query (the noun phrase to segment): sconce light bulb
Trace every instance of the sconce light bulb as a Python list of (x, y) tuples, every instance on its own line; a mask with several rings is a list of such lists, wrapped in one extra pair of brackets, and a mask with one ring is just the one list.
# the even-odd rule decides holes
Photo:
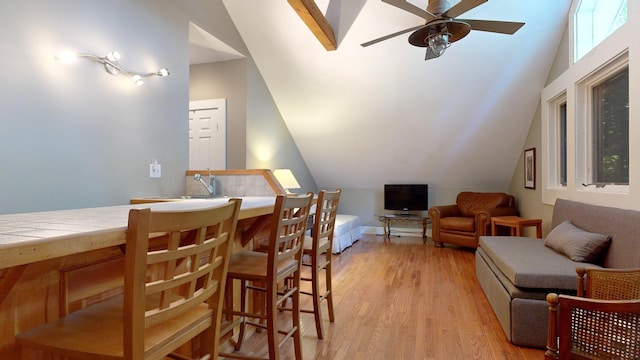
[(108, 60), (113, 61), (117, 61), (120, 59), (120, 55), (119, 52), (115, 51), (111, 51), (113, 52), (109, 52), (106, 57), (107, 57)]
[(164, 77), (169, 75), (169, 73), (168, 69), (164, 68), (163, 68), (159, 70), (158, 73), (159, 76)]
[(60, 61), (66, 63), (70, 63), (75, 61), (77, 57), (75, 53), (74, 53), (69, 50), (64, 50), (59, 53), (56, 58)]
[(132, 79), (135, 84), (139, 86), (143, 84), (144, 82), (141, 76), (136, 74), (137, 75), (133, 75)]

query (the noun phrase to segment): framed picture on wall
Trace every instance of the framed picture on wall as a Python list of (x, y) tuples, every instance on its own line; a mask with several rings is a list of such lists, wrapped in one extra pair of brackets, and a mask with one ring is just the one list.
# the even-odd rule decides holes
[(536, 169), (536, 161), (535, 148), (531, 148), (524, 151), (524, 187), (530, 189), (535, 189)]

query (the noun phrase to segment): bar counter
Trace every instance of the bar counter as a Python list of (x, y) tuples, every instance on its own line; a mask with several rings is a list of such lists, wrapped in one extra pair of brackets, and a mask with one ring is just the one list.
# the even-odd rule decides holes
[[(68, 287), (81, 288), (85, 286), (94, 286), (93, 282), (106, 279), (107, 265), (124, 257), (122, 252), (126, 234), (129, 209), (150, 208), (154, 210), (172, 210), (204, 208), (227, 202), (228, 198), (196, 199), (154, 202), (160, 200), (136, 201), (131, 205), (0, 215), (0, 320), (0, 359), (10, 359), (19, 358), (14, 342), (15, 334), (63, 315), (68, 308), (67, 297)], [(263, 229), (273, 211), (276, 197), (243, 197), (236, 234), (236, 246), (244, 246)], [(97, 269), (103, 273), (94, 276), (88, 271), (77, 269)], [(68, 274), (83, 274), (74, 277)], [(78, 283), (69, 284), (70, 279)]]

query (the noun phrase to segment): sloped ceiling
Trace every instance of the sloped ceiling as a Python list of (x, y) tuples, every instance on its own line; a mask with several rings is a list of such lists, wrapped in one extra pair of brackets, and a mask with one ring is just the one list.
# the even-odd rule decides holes
[[(570, 0), (492, 0), (464, 14), (461, 18), (526, 22), (525, 26), (512, 36), (475, 31), (451, 46), (441, 58), (424, 61), (424, 49), (411, 46), (404, 35), (364, 48), (359, 44), (422, 23), (423, 19), (377, 0), (316, 0), (333, 28), (338, 42), (337, 51), (327, 52), (285, 0), (223, 0), (263, 77), (318, 186), (327, 187), (375, 188), (389, 182), (424, 182), (436, 187), (504, 190), (508, 187), (539, 101), (539, 97), (565, 25)], [(411, 0), (417, 7), (426, 8), (427, 0)]]

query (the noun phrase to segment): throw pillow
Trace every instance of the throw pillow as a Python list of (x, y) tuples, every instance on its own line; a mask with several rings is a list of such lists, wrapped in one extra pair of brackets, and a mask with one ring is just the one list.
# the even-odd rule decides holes
[(610, 236), (586, 231), (576, 226), (567, 219), (550, 232), (544, 241), (545, 245), (577, 262), (593, 262), (609, 245), (611, 240)]

